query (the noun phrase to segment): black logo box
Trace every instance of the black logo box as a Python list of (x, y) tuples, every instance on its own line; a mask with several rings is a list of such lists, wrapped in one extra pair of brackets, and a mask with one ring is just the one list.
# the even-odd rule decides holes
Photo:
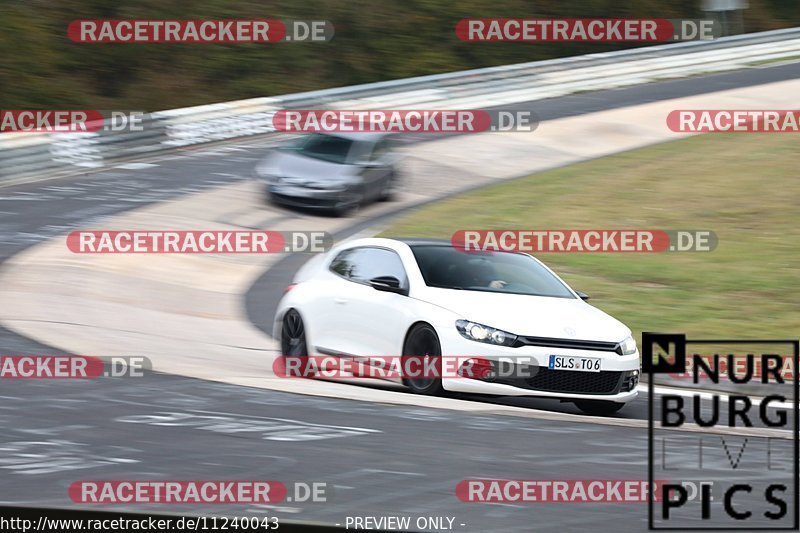
[[(792, 348), (794, 368), (793, 393), (794, 429), (794, 521), (793, 525), (773, 527), (692, 527), (696, 530), (711, 531), (779, 531), (783, 530), (796, 531), (800, 528), (800, 465), (798, 461), (800, 457), (800, 385), (798, 364), (800, 357), (800, 340), (779, 340), (717, 339), (687, 340), (685, 334), (675, 334), (642, 332), (642, 362), (643, 372), (648, 374), (648, 485), (652, 487), (654, 482), (653, 456), (654, 422), (653, 410), (654, 402), (654, 375), (661, 373), (684, 373), (686, 369), (686, 344), (701, 345), (786, 345)], [(655, 527), (653, 511), (654, 503), (652, 489), (648, 493), (648, 529), (659, 531), (686, 531), (681, 527)], [(670, 361), (661, 357), (654, 364), (653, 357), (655, 345), (664, 353), (670, 354), (670, 345), (674, 346), (674, 360)]]

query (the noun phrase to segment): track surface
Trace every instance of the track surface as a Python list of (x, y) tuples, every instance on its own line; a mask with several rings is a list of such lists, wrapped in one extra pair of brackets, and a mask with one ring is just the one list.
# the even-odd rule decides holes
[[(647, 528), (644, 505), (572, 505), (568, 509), (556, 504), (520, 505), (467, 505), (454, 497), (455, 483), (467, 477), (554, 479), (576, 477), (645, 479), (645, 433), (638, 429), (526, 419), (310, 397), (223, 385), (181, 377), (153, 374), (139, 379), (81, 381), (4, 382), (0, 395), (0, 470), (0, 505), (70, 506), (65, 489), (75, 479), (121, 478), (252, 478), (326, 482), (335, 488), (329, 503), (297, 506), (288, 503), (278, 508), (191, 508), (198, 512), (229, 513), (276, 513), (281, 517), (343, 524), (347, 515), (396, 513), (409, 515), (455, 516), (455, 529), (481, 531), (503, 526), (503, 530), (530, 530), (532, 524), (558, 524), (559, 529), (608, 528), (635, 531)], [(4, 260), (27, 247), (126, 210), (245, 178), (267, 148), (262, 142), (204, 148), (178, 155), (60, 180), (0, 188), (0, 259)], [(800, 65), (794, 64), (552, 99), (512, 107), (531, 109), (544, 120), (677, 97), (794, 78), (800, 76)], [(278, 296), (303, 258), (290, 256), (256, 282), (246, 300), (252, 322), (267, 332)], [(131, 422), (131, 416), (152, 416), (165, 411), (238, 419), (260, 430), (229, 433), (188, 427)], [(48, 348), (0, 328), (0, 354), (52, 354)], [(530, 399), (493, 399), (498, 402), (574, 413), (570, 405)], [(643, 397), (620, 412), (619, 417), (646, 419), (647, 405)], [(276, 440), (266, 417), (288, 420), (287, 440)], [(350, 427), (346, 434), (306, 441), (307, 435), (338, 435), (335, 428), (308, 430), (308, 424)]]
[[(68, 486), (76, 480), (117, 479), (278, 479), (291, 488), (295, 482), (325, 482), (328, 501), (321, 503), (283, 503), (278, 505), (198, 506), (170, 506), (167, 511), (268, 516), (344, 524), (348, 516), (383, 515), (453, 517), (456, 531), (513, 531), (548, 530), (540, 524), (551, 524), (567, 531), (641, 531), (646, 529), (646, 504), (465, 504), (454, 498), (455, 485), (465, 478), (534, 479), (646, 479), (646, 434), (642, 430), (526, 419), (310, 397), (154, 374), (141, 378), (71, 381), (53, 386), (52, 382), (15, 382), (3, 387), (1, 417), (5, 428), (0, 459), (6, 483), (0, 504), (63, 507)], [(721, 479), (730, 471), (723, 460), (714, 463), (710, 452), (702, 478)], [(694, 460), (691, 439), (677, 461)], [(163, 506), (137, 506), (135, 510), (165, 512)], [(729, 444), (737, 450), (742, 439), (728, 438)], [(103, 505), (105, 510), (125, 507)]]

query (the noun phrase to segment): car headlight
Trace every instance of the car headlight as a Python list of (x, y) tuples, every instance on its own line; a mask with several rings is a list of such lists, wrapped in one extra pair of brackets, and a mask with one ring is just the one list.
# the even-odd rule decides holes
[(496, 345), (511, 346), (516, 342), (517, 336), (508, 332), (466, 320), (456, 320), (456, 327), (461, 335), (466, 338), (473, 341)]
[(256, 170), (255, 174), (256, 178), (261, 180), (267, 183), (277, 183), (281, 181), (281, 176), (272, 173), (264, 172)]
[(254, 167), (253, 172), (254, 177), (269, 183), (279, 181), (281, 176), (279, 170), (267, 160), (263, 160)]
[(631, 336), (629, 336), (619, 344), (623, 356), (624, 355), (631, 355), (637, 352), (637, 347), (635, 339)]

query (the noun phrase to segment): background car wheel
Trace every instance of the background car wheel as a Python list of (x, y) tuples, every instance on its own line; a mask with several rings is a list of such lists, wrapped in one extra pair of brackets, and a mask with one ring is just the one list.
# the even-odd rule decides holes
[[(439, 359), (441, 356), (441, 348), (438, 336), (433, 327), (428, 324), (418, 324), (409, 331), (406, 339), (402, 354), (405, 356), (412, 355)], [(444, 390), (441, 383), (441, 379), (433, 377), (423, 377), (412, 379), (407, 378), (403, 380), (404, 384), (410, 388), (412, 392), (419, 394), (432, 395), (436, 395), (441, 394)]]
[(281, 354), (285, 356), (302, 356), (304, 357), (308, 355), (306, 340), (306, 335), (303, 321), (299, 313), (295, 309), (291, 309), (284, 315), (281, 332)]
[(625, 404), (616, 402), (606, 401), (584, 400), (580, 400), (574, 402), (577, 407), (586, 414), (594, 416), (605, 416), (613, 414), (620, 410)]
[(355, 214), (360, 209), (363, 204), (364, 206), (365, 199), (363, 191), (359, 191), (354, 196), (353, 200), (346, 204), (338, 205), (332, 208), (331, 213), (336, 217), (341, 217)]
[(346, 205), (344, 206), (339, 206), (335, 207), (331, 210), (331, 214), (335, 217), (344, 217), (349, 215), (357, 210), (357, 205)]

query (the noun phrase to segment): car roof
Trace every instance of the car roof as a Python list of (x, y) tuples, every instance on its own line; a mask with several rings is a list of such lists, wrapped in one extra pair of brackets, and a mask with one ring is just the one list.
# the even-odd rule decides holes
[[(360, 247), (379, 247), (388, 248), (398, 251), (403, 248), (412, 249), (418, 247), (445, 247), (456, 248), (452, 241), (445, 239), (414, 237), (389, 237), (385, 238), (375, 237), (366, 237), (344, 241), (334, 248), (338, 251), (345, 249)], [(496, 252), (525, 255), (534, 258), (531, 254), (520, 251), (512, 250), (497, 250)], [(486, 252), (491, 252), (491, 250), (486, 250)]]
[(438, 245), (453, 246), (452, 242), (444, 239), (426, 238), (395, 238), (394, 240), (404, 243), (411, 247), (416, 246), (433, 246)]
[(392, 238), (369, 237), (365, 238), (359, 238), (343, 242), (339, 248), (348, 248), (368, 246), (388, 247), (396, 250), (405, 246), (411, 247), (425, 245), (453, 246), (450, 241), (443, 239), (415, 238)]

